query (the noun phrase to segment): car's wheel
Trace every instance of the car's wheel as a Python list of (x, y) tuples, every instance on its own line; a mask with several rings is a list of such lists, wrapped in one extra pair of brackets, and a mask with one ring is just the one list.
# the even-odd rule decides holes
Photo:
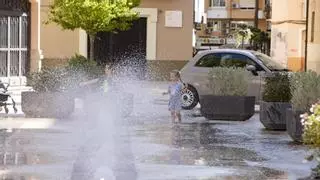
[(187, 88), (182, 94), (182, 108), (186, 110), (190, 110), (194, 108), (199, 102), (199, 97), (197, 92), (195, 88), (190, 85), (189, 84)]

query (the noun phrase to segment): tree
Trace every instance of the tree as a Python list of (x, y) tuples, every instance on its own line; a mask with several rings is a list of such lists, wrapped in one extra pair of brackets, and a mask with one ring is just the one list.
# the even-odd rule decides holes
[(47, 23), (55, 23), (59, 25), (64, 29), (69, 30), (74, 30), (79, 28), (84, 30), (89, 35), (90, 45), (90, 59), (93, 60), (94, 58), (94, 43), (95, 37), (98, 32), (111, 32), (116, 33), (120, 31), (128, 30), (131, 26), (133, 21), (138, 18), (138, 13), (132, 10), (140, 4), (140, 0), (54, 0), (52, 5), (50, 6), (49, 15)]
[(254, 50), (260, 50), (261, 52), (269, 54), (269, 50), (270, 38), (267, 32), (261, 31), (260, 29), (253, 27), (249, 27), (252, 34), (250, 38), (250, 42), (251, 48), (252, 46)]
[(245, 41), (249, 41), (251, 37), (252, 33), (251, 32), (249, 27), (248, 29), (248, 26), (244, 24), (242, 24), (238, 26), (238, 28), (235, 33), (236, 39), (238, 44), (237, 47), (237, 49), (240, 45), (241, 43), (241, 48), (244, 49), (244, 45)]

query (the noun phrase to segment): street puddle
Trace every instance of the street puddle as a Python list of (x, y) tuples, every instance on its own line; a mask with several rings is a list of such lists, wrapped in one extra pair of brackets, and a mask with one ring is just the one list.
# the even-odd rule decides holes
[(47, 179), (49, 178), (38, 175), (33, 174), (33, 175), (26, 174), (14, 173), (7, 173), (9, 174), (5, 174), (1, 175), (0, 173), (0, 179), (3, 180), (42, 180)]
[[(9, 167), (28, 165), (41, 165), (52, 164), (57, 163), (63, 161), (63, 158), (55, 156), (48, 152), (46, 152), (46, 149), (42, 150), (39, 147), (35, 146), (35, 136), (32, 135), (26, 136), (25, 132), (29, 132), (32, 130), (10, 129), (0, 129), (0, 168)], [(43, 132), (42, 130), (38, 132)], [(52, 133), (54, 132), (49, 132)]]
[(208, 146), (197, 149), (184, 148), (182, 147), (178, 149), (177, 148), (161, 153), (161, 155), (154, 155), (145, 157), (144, 162), (153, 163), (183, 165), (195, 165), (218, 166), (230, 166), (228, 167), (237, 166), (247, 166), (247, 161), (254, 162), (261, 162), (266, 160), (265, 158), (261, 157), (257, 154), (255, 152), (240, 148), (227, 147), (219, 146)]
[[(147, 155), (140, 159), (143, 164), (165, 167), (174, 167), (176, 166), (184, 169), (184, 172), (190, 171), (196, 173), (191, 169), (197, 167), (207, 169), (203, 172), (210, 171), (222, 172), (214, 175), (201, 176), (201, 174), (195, 175), (193, 179), (249, 179), (257, 179), (261, 180), (278, 179), (287, 179), (287, 174), (283, 173), (285, 172), (267, 168), (261, 165), (269, 159), (267, 159), (249, 148), (243, 147), (235, 147), (235, 145), (245, 141), (250, 138), (242, 134), (227, 134), (222, 130), (217, 128), (216, 124), (200, 123), (196, 123), (192, 124), (181, 124), (174, 126), (167, 125), (159, 126), (157, 128), (143, 126), (144, 131), (139, 130), (135, 131), (141, 136), (146, 137), (149, 142), (155, 144), (159, 144), (168, 146), (170, 150), (161, 151), (151, 155)], [(177, 175), (176, 171), (173, 175)]]
[(58, 160), (50, 155), (51, 154), (46, 153), (26, 152), (4, 151), (6, 152), (0, 151), (0, 167), (13, 166), (32, 165), (40, 165), (56, 163), (57, 161)]

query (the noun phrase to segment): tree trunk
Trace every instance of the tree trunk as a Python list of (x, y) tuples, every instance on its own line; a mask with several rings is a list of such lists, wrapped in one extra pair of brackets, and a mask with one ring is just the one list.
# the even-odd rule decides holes
[(94, 60), (94, 47), (95, 35), (89, 35), (90, 45), (90, 58), (89, 56), (90, 60)]
[(259, 0), (255, 0), (255, 15), (254, 24), (255, 28), (258, 28), (259, 16), (258, 18), (259, 14)]
[(244, 49), (244, 36), (242, 36), (242, 49)]

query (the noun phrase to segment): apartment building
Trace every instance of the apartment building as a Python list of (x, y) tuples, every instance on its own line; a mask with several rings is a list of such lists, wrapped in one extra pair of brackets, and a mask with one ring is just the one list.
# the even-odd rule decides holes
[[(202, 29), (198, 28), (197, 37), (198, 35), (198, 41), (204, 40), (200, 37), (209, 38), (212, 42), (209, 44), (214, 45), (219, 45), (232, 43), (234, 31), (238, 28), (239, 25), (244, 24), (248, 26), (254, 26), (255, 10), (255, 0), (205, 0), (205, 4), (206, 20), (206, 27)], [(261, 30), (266, 31), (270, 29), (266, 20), (266, 8), (270, 0), (259, 0), (258, 26)]]
[(305, 55), (306, 27), (306, 0), (273, 0), (272, 3), (272, 15), (271, 22), (272, 26), (271, 39), (271, 56), (293, 71), (303, 71), (305, 66)]

